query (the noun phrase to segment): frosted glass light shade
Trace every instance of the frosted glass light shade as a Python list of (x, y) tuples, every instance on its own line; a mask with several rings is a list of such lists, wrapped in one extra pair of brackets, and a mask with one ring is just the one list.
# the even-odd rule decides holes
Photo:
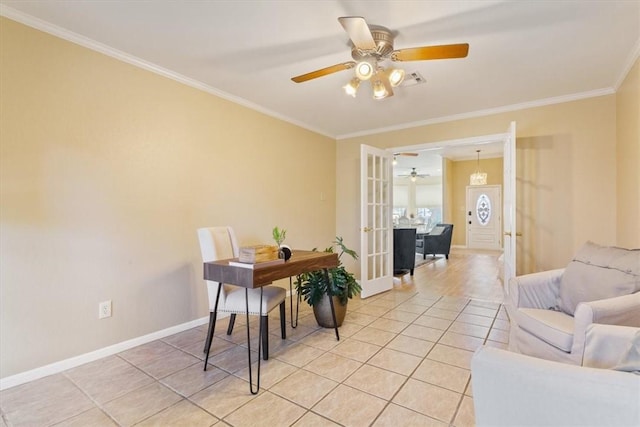
[(373, 95), (374, 99), (381, 99), (385, 98), (388, 94), (388, 93), (384, 85), (380, 80), (376, 80), (373, 84)]
[(374, 70), (373, 66), (369, 63), (365, 61), (361, 61), (363, 62), (359, 62), (356, 66), (355, 72), (357, 77), (361, 80), (367, 80), (373, 76)]

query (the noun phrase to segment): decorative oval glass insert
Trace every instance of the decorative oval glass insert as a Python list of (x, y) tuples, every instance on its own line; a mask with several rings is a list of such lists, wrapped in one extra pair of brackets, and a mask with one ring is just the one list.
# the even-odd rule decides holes
[(478, 198), (476, 204), (476, 214), (478, 221), (481, 225), (487, 225), (490, 219), (491, 215), (491, 203), (489, 197), (483, 193)]

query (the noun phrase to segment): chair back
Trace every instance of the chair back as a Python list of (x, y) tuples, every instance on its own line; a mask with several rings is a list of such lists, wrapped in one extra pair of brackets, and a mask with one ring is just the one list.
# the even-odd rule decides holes
[(449, 256), (452, 238), (453, 224), (438, 223), (429, 234), (424, 236), (424, 253), (439, 254), (444, 254)]
[(393, 245), (394, 249), (393, 268), (394, 272), (402, 270), (412, 270), (415, 268), (416, 248), (416, 228), (394, 228), (393, 233)]
[[(223, 226), (202, 228), (197, 230), (200, 245), (202, 260), (204, 262), (208, 262), (237, 257), (239, 253), (239, 249), (235, 235), (231, 227)], [(214, 307), (219, 284), (216, 282), (206, 281), (208, 292), (209, 304), (211, 311)], [(224, 285), (220, 291), (219, 306), (224, 307), (226, 299), (226, 292)]]

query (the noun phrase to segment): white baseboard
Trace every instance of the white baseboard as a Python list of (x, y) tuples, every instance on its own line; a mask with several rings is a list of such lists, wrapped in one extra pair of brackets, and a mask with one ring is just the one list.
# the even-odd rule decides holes
[[(135, 338), (77, 356), (47, 365), (31, 370), (0, 379), (0, 391), (31, 381), (51, 375), (109, 356), (113, 355), (137, 346), (159, 339), (208, 323), (209, 315), (201, 318)], [(227, 314), (221, 314), (220, 318), (229, 316)]]
[[(64, 371), (105, 357), (113, 355), (132, 348), (162, 338), (208, 323), (209, 315), (201, 318), (135, 338), (64, 360), (0, 379), (0, 391), (38, 379)], [(218, 319), (229, 317), (228, 313), (219, 313)], [(291, 293), (287, 290), (287, 297)]]

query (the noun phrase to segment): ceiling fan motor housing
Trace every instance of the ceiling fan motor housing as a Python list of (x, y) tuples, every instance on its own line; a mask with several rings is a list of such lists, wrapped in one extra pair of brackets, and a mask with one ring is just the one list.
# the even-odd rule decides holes
[(381, 26), (370, 25), (369, 27), (376, 45), (375, 51), (363, 51), (354, 46), (352, 46), (351, 54), (353, 59), (357, 61), (361, 61), (369, 59), (373, 56), (377, 61), (387, 56), (394, 50), (393, 46), (394, 36), (390, 30)]

